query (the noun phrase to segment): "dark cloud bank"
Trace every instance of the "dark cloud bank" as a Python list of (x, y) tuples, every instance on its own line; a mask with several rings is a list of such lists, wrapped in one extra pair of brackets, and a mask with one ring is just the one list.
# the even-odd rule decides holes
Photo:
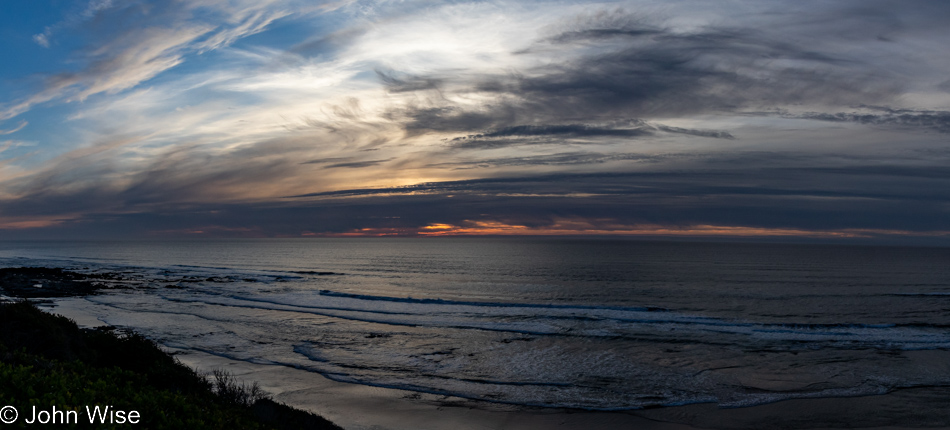
[[(364, 228), (416, 229), (435, 223), (461, 224), (474, 220), (542, 228), (564, 219), (598, 220), (605, 224), (689, 226), (698, 225), (741, 226), (818, 230), (861, 229), (929, 231), (948, 230), (946, 203), (950, 198), (950, 168), (921, 169), (883, 166), (879, 167), (751, 169), (743, 172), (719, 169), (617, 174), (557, 174), (534, 177), (513, 177), (421, 184), (397, 188), (344, 190), (289, 197), (280, 202), (264, 204), (196, 204), (158, 207), (146, 212), (123, 214), (93, 214), (42, 231), (43, 238), (84, 237), (118, 238), (125, 237), (263, 237), (346, 232)], [(871, 242), (915, 244), (943, 244), (947, 237), (878, 237)], [(37, 237), (37, 232), (6, 231), (5, 238)], [(920, 191), (909, 195), (905, 190), (917, 187)]]

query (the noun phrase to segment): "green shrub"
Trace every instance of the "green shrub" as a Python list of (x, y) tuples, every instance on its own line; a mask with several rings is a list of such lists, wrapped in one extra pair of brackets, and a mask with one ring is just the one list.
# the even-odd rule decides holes
[(250, 407), (260, 400), (266, 398), (266, 394), (260, 388), (256, 381), (251, 385), (237, 382), (232, 374), (220, 369), (215, 369), (211, 374), (213, 389), (216, 395), (227, 404), (245, 407)]
[[(54, 406), (59, 410), (79, 410), (79, 423), (73, 426), (83, 428), (109, 428), (113, 426), (90, 423), (84, 408), (99, 406), (128, 411), (135, 410), (141, 415), (141, 427), (153, 429), (213, 428), (255, 429), (266, 427), (255, 421), (247, 411), (228, 407), (201, 393), (185, 393), (159, 389), (149, 385), (142, 375), (116, 368), (98, 368), (89, 366), (77, 361), (66, 363), (55, 361), (48, 361), (39, 366), (0, 362), (0, 404), (16, 406), (20, 414), (17, 425), (26, 426), (25, 420), (32, 415), (32, 407), (48, 409)], [(15, 361), (39, 360), (26, 354), (20, 353)]]
[(141, 415), (140, 427), (152, 429), (251, 429), (266, 428), (289, 429), (341, 429), (327, 419), (268, 400), (257, 384), (239, 384), (232, 375), (222, 371), (214, 371), (210, 378), (200, 375), (160, 349), (153, 341), (134, 333), (123, 334), (110, 330), (81, 330), (69, 319), (43, 312), (28, 302), (0, 304), (0, 405), (16, 406), (20, 416), (13, 428), (25, 428), (33, 406), (41, 409), (78, 410), (79, 423), (63, 426), (67, 428), (127, 428), (128, 424), (90, 424), (85, 408), (99, 406), (128, 411), (135, 410)]

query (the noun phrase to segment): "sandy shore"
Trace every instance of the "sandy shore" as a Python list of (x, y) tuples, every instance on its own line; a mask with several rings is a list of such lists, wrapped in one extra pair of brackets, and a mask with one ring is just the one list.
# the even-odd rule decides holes
[(433, 395), (335, 382), (313, 373), (284, 367), (255, 365), (191, 351), (177, 351), (182, 362), (199, 369), (225, 368), (248, 381), (257, 381), (278, 400), (322, 415), (347, 429), (358, 430), (450, 429), (454, 430), (497, 429), (526, 430), (555, 429), (642, 429), (646, 430), (714, 428), (718, 429), (889, 428), (950, 428), (950, 388), (924, 388), (901, 390), (886, 395), (861, 397), (788, 400), (771, 404), (742, 408), (719, 408), (711, 403), (635, 411), (613, 412), (595, 412), (559, 409), (514, 407), (439, 395)]
[(606, 429), (629, 428), (656, 429), (689, 429), (694, 427), (659, 422), (632, 414), (619, 412), (585, 412), (540, 408), (527, 408), (494, 404), (445, 396), (335, 382), (312, 372), (277, 366), (265, 366), (235, 361), (199, 352), (173, 350), (183, 363), (198, 369), (224, 368), (247, 381), (256, 381), (277, 400), (299, 408), (315, 412), (348, 429), (356, 430), (383, 429), (399, 430), (420, 429), (452, 429), (456, 430), (495, 429)]
[[(720, 408), (713, 404), (701, 404), (633, 411), (601, 412), (511, 406), (446, 396), (336, 382), (315, 373), (281, 366), (261, 365), (233, 360), (195, 351), (169, 349), (184, 363), (199, 370), (225, 369), (247, 382), (256, 381), (278, 401), (319, 414), (349, 430), (389, 430), (430, 429), (473, 430), (608, 429), (679, 430), (705, 428), (726, 429), (800, 429), (843, 428), (888, 429), (909, 428), (950, 428), (950, 387), (936, 387), (905, 389), (877, 396), (791, 400), (745, 408)], [(100, 321), (83, 312), (82, 300), (62, 299), (50, 310), (73, 319), (82, 326), (98, 326)]]

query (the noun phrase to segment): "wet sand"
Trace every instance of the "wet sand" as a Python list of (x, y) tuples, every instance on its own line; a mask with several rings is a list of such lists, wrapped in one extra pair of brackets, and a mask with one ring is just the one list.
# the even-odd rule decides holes
[(890, 429), (907, 428), (949, 428), (950, 419), (950, 387), (906, 389), (879, 396), (790, 400), (744, 408), (720, 408), (713, 404), (702, 404), (634, 411), (601, 412), (509, 406), (445, 396), (335, 382), (313, 373), (284, 367), (256, 365), (191, 351), (177, 351), (182, 362), (198, 369), (224, 368), (247, 381), (257, 381), (279, 401), (320, 414), (347, 429), (359, 430), (450, 429), (454, 430), (497, 429), (526, 430), (555, 429), (631, 429), (660, 430), (712, 428), (719, 429), (791, 429), (846, 428)]
[[(257, 382), (278, 401), (319, 414), (349, 430), (449, 429), (454, 430), (627, 429), (659, 430), (714, 429), (808, 429), (855, 428), (878, 429), (950, 428), (950, 387), (935, 387), (904, 389), (876, 396), (786, 400), (770, 404), (740, 408), (720, 408), (713, 403), (630, 411), (604, 412), (513, 406), (446, 396), (336, 382), (315, 373), (281, 366), (253, 364), (194, 351), (169, 349), (184, 363), (203, 372), (224, 368), (243, 381)], [(96, 326), (99, 321), (84, 313), (81, 299), (57, 299), (57, 306), (48, 309), (73, 319), (82, 326)], [(923, 360), (940, 359), (941, 354), (917, 350), (915, 359)]]
[(215, 368), (226, 369), (245, 381), (258, 381), (263, 389), (271, 393), (275, 400), (319, 414), (347, 429), (357, 430), (382, 429), (400, 430), (419, 429), (451, 429), (455, 430), (496, 429), (522, 429), (526, 430), (558, 428), (571, 429), (610, 429), (627, 428), (650, 429), (690, 429), (695, 427), (660, 422), (625, 412), (589, 412), (542, 408), (528, 408), (496, 404), (453, 397), (335, 382), (312, 372), (277, 366), (265, 366), (235, 361), (199, 352), (170, 350), (184, 363), (195, 368), (209, 370)]

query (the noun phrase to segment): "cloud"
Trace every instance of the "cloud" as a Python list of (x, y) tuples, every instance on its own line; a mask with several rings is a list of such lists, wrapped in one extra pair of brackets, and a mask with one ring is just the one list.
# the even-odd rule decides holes
[[(599, 14), (597, 19), (575, 23), (560, 33), (535, 42), (535, 46), (519, 55), (546, 57), (546, 63), (510, 74), (487, 74), (457, 78), (449, 74), (414, 75), (410, 78), (394, 79), (394, 72), (381, 75), (382, 82), (396, 92), (439, 90), (441, 97), (431, 97), (406, 107), (394, 108), (390, 115), (402, 121), (406, 129), (413, 133), (432, 131), (466, 131), (518, 135), (554, 133), (639, 133), (634, 131), (611, 131), (572, 122), (579, 118), (591, 123), (620, 118), (673, 118), (705, 113), (726, 113), (793, 105), (849, 105), (886, 100), (898, 93), (898, 85), (864, 65), (860, 58), (851, 58), (842, 53), (817, 51), (813, 48), (775, 40), (762, 32), (745, 29), (707, 27), (686, 32), (657, 26), (641, 30), (629, 23), (634, 19), (621, 10)], [(727, 133), (689, 132), (698, 136), (729, 138)], [(458, 99), (482, 99), (486, 102), (473, 105), (453, 102)], [(541, 47), (547, 44), (557, 45), (558, 58)], [(687, 132), (673, 127), (658, 128), (670, 132)], [(580, 47), (563, 47), (582, 40)]]
[(68, 13), (63, 20), (50, 26), (45, 27), (43, 32), (38, 34), (33, 35), (33, 39), (36, 43), (45, 48), (49, 48), (51, 39), (55, 33), (62, 31), (71, 27), (75, 27), (83, 22), (93, 18), (101, 11), (111, 8), (114, 2), (113, 0), (91, 0), (82, 10), (78, 10)]
[(291, 14), (287, 11), (280, 11), (268, 12), (259, 10), (252, 13), (240, 20), (237, 25), (222, 29), (199, 43), (195, 44), (194, 49), (201, 53), (227, 46), (232, 44), (239, 39), (245, 37), (262, 32), (272, 23), (279, 19)]
[(658, 124), (654, 126), (659, 130), (671, 133), (677, 133), (701, 137), (720, 139), (725, 139), (734, 140), (735, 138), (732, 134), (726, 131), (718, 130), (696, 129), (691, 129), (679, 127), (674, 127)]
[(7, 135), (15, 133), (21, 130), (27, 126), (28, 122), (24, 120), (21, 120), (19, 124), (15, 127), (13, 129), (1, 130), (0, 131), (0, 135)]
[(524, 166), (558, 166), (600, 164), (615, 161), (629, 161), (649, 163), (654, 163), (670, 158), (688, 156), (681, 154), (636, 154), (632, 153), (614, 154), (608, 154), (592, 152), (566, 152), (542, 155), (498, 158), (486, 158), (470, 161), (456, 161), (431, 164), (430, 167), (450, 167), (456, 169), (467, 169)]
[(49, 40), (50, 34), (50, 30), (48, 26), (44, 33), (40, 33), (33, 36), (33, 40), (42, 47), (47, 48), (50, 46)]
[(566, 143), (583, 143), (580, 139), (603, 138), (644, 138), (656, 135), (655, 131), (719, 139), (736, 139), (730, 132), (718, 130), (692, 129), (651, 123), (641, 120), (619, 120), (609, 124), (600, 124), (518, 125), (471, 135), (455, 137), (450, 140), (455, 147), (469, 149), (497, 148), (512, 145)]
[(863, 112), (840, 112), (834, 113), (808, 112), (801, 114), (785, 114), (786, 117), (832, 122), (846, 122), (883, 127), (892, 127), (908, 129), (927, 129), (943, 133), (950, 133), (950, 111), (899, 109), (879, 107)]
[[(0, 141), (0, 153), (12, 148), (16, 147), (25, 146), (29, 146), (36, 145), (27, 142), (14, 140), (6, 140), (4, 141)], [(9, 162), (9, 160), (4, 160), (5, 162)]]
[[(574, 153), (566, 155), (561, 161), (576, 157), (579, 162), (594, 159), (625, 159), (652, 162), (691, 159), (700, 163), (689, 170), (656, 168), (649, 171), (626, 173), (560, 173), (544, 175), (489, 178), (441, 182), (429, 182), (395, 187), (367, 188), (329, 191), (290, 196), (298, 198), (389, 196), (403, 194), (509, 194), (527, 191), (545, 195), (560, 195), (583, 194), (609, 196), (692, 196), (695, 203), (702, 204), (704, 200), (715, 196), (729, 198), (736, 197), (767, 196), (797, 199), (822, 198), (900, 200), (934, 200), (950, 197), (950, 190), (921, 190), (912, 194), (899, 192), (899, 177), (927, 177), (946, 180), (947, 168), (935, 167), (927, 169), (892, 166), (866, 166), (823, 168), (805, 166), (777, 168), (758, 161), (781, 155), (764, 153), (748, 154), (743, 160), (752, 167), (745, 169), (715, 169), (717, 165), (731, 165), (740, 161), (734, 156), (727, 156), (671, 154), (654, 156), (634, 154), (607, 155)], [(824, 184), (828, 179), (843, 176), (863, 176), (866, 180), (886, 178), (893, 184), (870, 191), (849, 180), (832, 187)], [(488, 160), (498, 162), (532, 162), (558, 161), (558, 156), (546, 158)]]
[(619, 128), (601, 127), (583, 124), (567, 124), (563, 125), (524, 125), (508, 127), (488, 132), (482, 134), (469, 136), (470, 139), (518, 136), (546, 136), (553, 135), (576, 136), (602, 136), (633, 137), (646, 135), (650, 133), (639, 127), (635, 128)]
[(530, 227), (522, 225), (511, 225), (495, 221), (480, 221), (464, 220), (461, 225), (445, 224), (432, 224), (416, 229), (366, 228), (343, 233), (337, 235), (346, 237), (400, 235), (412, 235), (433, 237), (440, 236), (590, 236), (594, 235), (607, 236), (688, 237), (770, 238), (781, 237), (806, 238), (868, 238), (891, 235), (917, 237), (921, 236), (938, 238), (950, 236), (950, 231), (918, 231), (875, 229), (852, 229), (810, 230), (794, 228), (775, 228), (748, 226), (708, 225), (687, 225), (623, 224), (607, 219), (594, 219), (574, 218), (572, 219), (555, 219), (548, 225)]
[(49, 75), (45, 79), (42, 88), (27, 97), (0, 107), (0, 120), (12, 118), (30, 110), (35, 105), (52, 101), (82, 101), (91, 96), (104, 93), (114, 93), (131, 88), (183, 63), (188, 55), (197, 55), (229, 46), (241, 38), (262, 32), (275, 21), (291, 14), (274, 2), (223, 2), (199, 0), (190, 0), (178, 5), (144, 2), (116, 4), (110, 0), (94, 0), (81, 12), (68, 15), (61, 23), (53, 25), (34, 37), (38, 44), (48, 47), (52, 33), (62, 30), (78, 31), (84, 27), (99, 29), (98, 22), (113, 22), (108, 31), (88, 31), (96, 36), (83, 51), (80, 70)]
[(0, 141), (0, 153), (4, 152), (5, 151), (14, 146), (17, 142), (8, 140), (6, 141)]
[(327, 169), (340, 168), (363, 168), (367, 167), (374, 166), (393, 160), (392, 158), (388, 158), (390, 159), (374, 160), (359, 161), (328, 164), (323, 167)]
[(398, 76), (396, 72), (392, 70), (383, 70), (377, 69), (375, 71), (380, 80), (386, 87), (389, 92), (395, 93), (417, 91), (438, 89), (443, 80), (436, 78), (428, 78), (413, 76)]
[[(665, 171), (630, 174), (565, 174), (427, 183), (404, 187), (339, 190), (283, 200), (257, 202), (166, 204), (152, 206), (149, 210), (105, 213), (86, 212), (80, 217), (61, 220), (57, 230), (64, 234), (145, 234), (144, 228), (156, 231), (204, 231), (227, 235), (227, 229), (253, 229), (257, 236), (300, 236), (307, 233), (382, 233), (415, 234), (436, 229), (426, 227), (445, 225), (466, 234), (489, 233), (507, 226), (526, 234), (613, 234), (719, 236), (788, 235), (792, 237), (874, 237), (891, 234), (907, 238), (945, 235), (949, 228), (941, 208), (947, 200), (946, 187), (929, 188), (911, 196), (906, 193), (907, 185), (919, 180), (871, 170), (826, 171), (809, 169), (751, 169), (747, 172), (725, 171)], [(878, 190), (865, 189), (860, 184), (875, 180), (888, 185)], [(58, 201), (59, 210), (71, 208), (70, 201)], [(76, 201), (94, 199), (97, 195), (77, 195)], [(19, 201), (5, 212), (27, 202)]]
[(180, 2), (99, 2), (91, 18), (44, 33), (51, 42), (74, 32), (90, 43), (70, 53), (71, 67), (43, 76), (43, 86), (0, 107), (0, 117), (11, 118), (43, 104), (70, 104), (58, 112), (32, 112), (29, 132), (50, 130), (37, 153), (0, 164), (0, 215), (13, 227), (35, 215), (60, 232), (116, 234), (298, 235), (332, 233), (439, 231), (438, 225), (475, 232), (494, 228), (532, 232), (571, 231), (772, 232), (947, 231), (947, 154), (942, 136), (949, 124), (940, 94), (925, 92), (945, 80), (941, 48), (925, 49), (935, 28), (921, 13), (876, 2), (814, 6), (814, 11), (778, 2), (743, 2), (743, 15), (709, 2), (625, 3), (626, 11), (609, 3), (388, 2), (314, 5), (297, 1), (192, 0)]

